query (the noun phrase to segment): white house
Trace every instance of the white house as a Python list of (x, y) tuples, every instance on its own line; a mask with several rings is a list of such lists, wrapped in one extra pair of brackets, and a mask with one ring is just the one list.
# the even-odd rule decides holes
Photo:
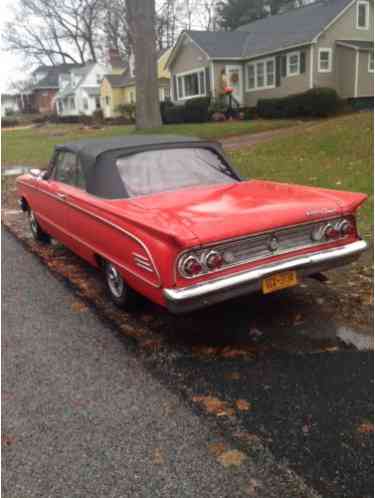
[(100, 87), (103, 77), (108, 71), (108, 67), (99, 63), (91, 63), (79, 68), (74, 68), (69, 73), (59, 74), (59, 90), (55, 97), (56, 106), (57, 112), (59, 116), (77, 116), (84, 115), (91, 116), (96, 110), (100, 110)]
[(1, 116), (4, 117), (8, 115), (9, 114), (16, 113), (20, 111), (19, 102), (19, 95), (15, 94), (2, 94), (1, 97)]

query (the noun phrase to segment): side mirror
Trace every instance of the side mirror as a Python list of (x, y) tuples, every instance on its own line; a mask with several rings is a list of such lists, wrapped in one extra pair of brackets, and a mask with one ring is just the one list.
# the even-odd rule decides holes
[(32, 168), (34, 169), (30, 169), (30, 173), (33, 177), (37, 178), (41, 176), (42, 171), (40, 169)]
[(44, 180), (47, 180), (48, 178), (48, 172), (49, 171), (45, 170), (41, 172), (40, 178)]

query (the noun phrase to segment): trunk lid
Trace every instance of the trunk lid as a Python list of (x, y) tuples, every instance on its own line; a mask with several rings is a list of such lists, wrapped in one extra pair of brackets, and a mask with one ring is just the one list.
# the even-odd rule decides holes
[(169, 220), (170, 224), (175, 227), (181, 224), (182, 232), (187, 229), (198, 238), (201, 244), (205, 244), (302, 223), (338, 216), (353, 211), (366, 199), (366, 195), (309, 187), (264, 181), (252, 180), (226, 185), (219, 185), (192, 188), (131, 199), (127, 201), (141, 209), (154, 212), (163, 221)]

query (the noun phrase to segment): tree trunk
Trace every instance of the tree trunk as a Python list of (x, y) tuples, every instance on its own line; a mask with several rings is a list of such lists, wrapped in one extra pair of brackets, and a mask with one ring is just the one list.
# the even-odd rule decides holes
[(136, 129), (142, 129), (153, 128), (162, 125), (161, 120), (159, 99), (158, 92), (157, 67), (155, 24), (155, 0), (128, 0), (128, 7), (129, 23), (133, 45), (135, 60), (136, 92)]

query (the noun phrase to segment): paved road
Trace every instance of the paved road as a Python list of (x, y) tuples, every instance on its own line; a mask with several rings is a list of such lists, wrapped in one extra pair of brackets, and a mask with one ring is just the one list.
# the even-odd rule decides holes
[[(91, 311), (75, 311), (77, 303), (75, 296), (8, 233), (3, 233), (3, 436), (3, 498), (52, 497), (226, 497), (247, 496), (299, 498), (316, 496), (301, 480), (282, 465), (278, 467), (271, 456), (261, 464), (248, 457), (240, 467), (223, 468), (209, 450), (209, 445), (222, 437), (201, 417), (193, 413), (183, 399), (156, 380), (135, 355), (129, 352), (118, 334), (103, 325)], [(261, 487), (254, 492), (254, 483), (262, 483)]]

